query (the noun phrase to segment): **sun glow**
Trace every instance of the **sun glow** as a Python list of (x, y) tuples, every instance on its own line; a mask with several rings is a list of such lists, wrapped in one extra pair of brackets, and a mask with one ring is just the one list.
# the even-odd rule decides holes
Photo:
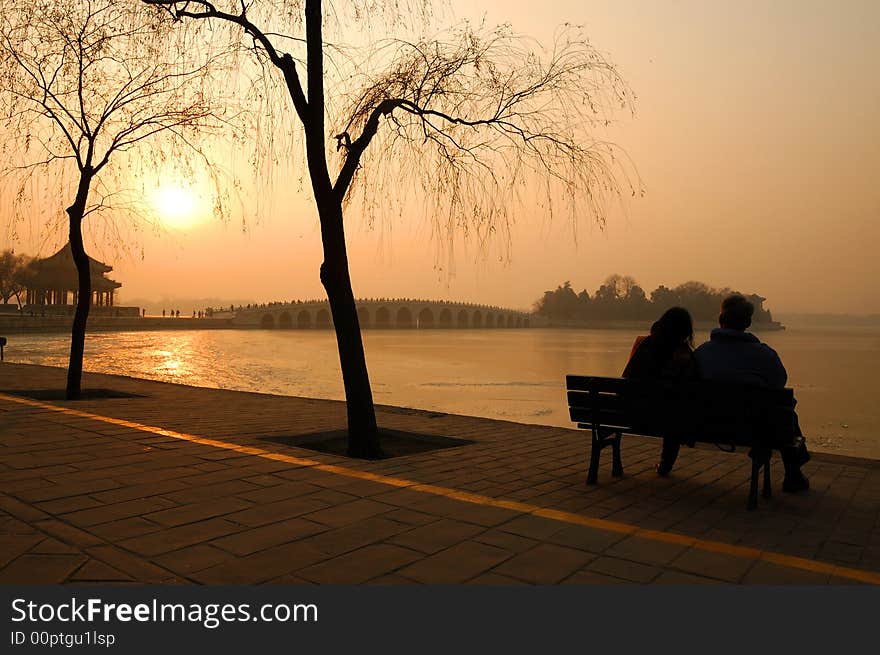
[(204, 203), (198, 194), (191, 188), (178, 185), (169, 185), (163, 184), (154, 191), (151, 197), (153, 207), (159, 218), (165, 226), (183, 230), (191, 228), (203, 221), (206, 213)]

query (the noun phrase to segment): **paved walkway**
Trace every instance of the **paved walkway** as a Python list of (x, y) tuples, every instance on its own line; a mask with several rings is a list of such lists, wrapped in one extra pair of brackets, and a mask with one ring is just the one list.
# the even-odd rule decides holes
[(610, 478), (610, 462), (603, 461), (599, 486), (584, 486), (588, 436), (583, 432), (388, 407), (378, 408), (383, 427), (470, 439), (471, 445), (375, 462), (350, 460), (266, 440), (344, 427), (344, 406), (338, 402), (185, 387), (106, 375), (86, 374), (85, 386), (129, 393), (136, 397), (50, 402), (26, 398), (21, 391), (63, 388), (64, 370), (4, 363), (0, 369), (0, 583), (375, 583), (580, 584), (603, 583), (760, 583), (771, 584), (880, 583), (880, 462), (818, 455), (806, 468), (813, 487), (806, 496), (781, 493), (781, 465), (774, 466), (774, 498), (750, 513), (745, 510), (749, 465), (744, 453), (728, 454), (709, 448), (684, 449), (672, 478), (660, 479), (653, 472), (659, 441), (626, 436), (623, 447), (625, 478)]

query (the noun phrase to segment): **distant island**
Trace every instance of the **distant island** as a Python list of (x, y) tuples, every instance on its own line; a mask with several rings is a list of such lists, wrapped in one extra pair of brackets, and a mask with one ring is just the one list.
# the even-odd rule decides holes
[[(568, 280), (554, 290), (547, 291), (534, 305), (534, 313), (544, 318), (551, 326), (570, 327), (581, 326), (588, 327), (635, 321), (649, 323), (657, 318), (670, 307), (679, 306), (687, 308), (696, 324), (717, 323), (721, 300), (734, 291), (728, 288), (716, 289), (697, 281), (690, 281), (671, 288), (661, 285), (648, 294), (632, 277), (615, 274), (608, 277), (605, 281), (592, 295), (586, 290), (576, 292)], [(756, 308), (752, 323), (765, 329), (783, 329), (782, 325), (774, 320), (770, 311), (763, 306), (766, 298), (753, 293), (744, 293), (753, 303)]]

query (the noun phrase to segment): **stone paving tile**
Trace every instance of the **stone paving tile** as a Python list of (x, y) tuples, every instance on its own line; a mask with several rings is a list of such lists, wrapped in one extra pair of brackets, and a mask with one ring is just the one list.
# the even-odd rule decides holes
[(89, 527), (89, 532), (109, 542), (117, 542), (128, 538), (135, 537), (157, 532), (163, 530), (163, 526), (159, 525), (141, 517), (134, 517), (103, 524)]
[(519, 586), (523, 585), (523, 581), (493, 572), (489, 572), (472, 579), (465, 584), (475, 585), (498, 586)]
[(627, 535), (616, 532), (576, 525), (566, 525), (559, 530), (546, 537), (546, 541), (560, 545), (568, 546), (578, 549), (592, 552), (601, 553), (614, 544), (626, 538)]
[(482, 527), (449, 519), (442, 519), (401, 533), (388, 541), (427, 554), (433, 554), (455, 544), (475, 536), (483, 531)]
[(40, 554), (76, 554), (81, 551), (73, 546), (66, 544), (51, 537), (44, 539), (30, 549), (29, 553)]
[(487, 572), (513, 555), (509, 551), (493, 546), (471, 541), (466, 541), (428, 557), (423, 557), (400, 571), (405, 577), (424, 583), (443, 584), (452, 584), (465, 582)]
[(791, 584), (818, 585), (828, 584), (831, 576), (827, 574), (801, 570), (793, 570), (789, 567), (784, 567), (767, 561), (757, 561), (740, 582), (747, 584), (761, 584), (768, 585)]
[(667, 543), (635, 536), (631, 536), (617, 542), (606, 549), (603, 554), (642, 563), (665, 566), (675, 559), (687, 550), (689, 546)]
[(561, 584), (568, 585), (587, 585), (610, 584), (631, 584), (631, 581), (624, 579), (588, 570), (582, 570), (573, 574), (561, 582)]
[(270, 487), (257, 488), (237, 495), (239, 497), (257, 504), (267, 504), (280, 501), (295, 499), (321, 490), (321, 487), (303, 482), (292, 482), (276, 476), (271, 476), (279, 480), (276, 484)]
[(36, 528), (45, 533), (55, 537), (63, 542), (79, 547), (86, 547), (103, 543), (103, 540), (88, 531), (83, 530), (59, 520), (48, 519), (40, 521), (34, 523)]
[(30, 534), (14, 535), (0, 535), (0, 569), (21, 555), (28, 552), (34, 547), (38, 545), (44, 539), (43, 535), (35, 533)]
[(237, 532), (232, 535), (215, 539), (211, 542), (218, 547), (239, 556), (249, 555), (264, 549), (297, 540), (326, 531), (327, 526), (305, 519), (300, 518), (285, 520), (275, 523)]
[(131, 576), (101, 562), (92, 560), (87, 562), (72, 574), (68, 579), (70, 582), (94, 583), (95, 584), (124, 581), (133, 582), (134, 580)]
[(567, 528), (566, 524), (553, 520), (531, 515), (522, 515), (511, 520), (499, 526), (498, 529), (507, 532), (521, 536), (541, 540), (547, 539)]
[(306, 514), (302, 517), (330, 526), (340, 527), (393, 510), (393, 506), (367, 499), (359, 499), (354, 501), (337, 505)]
[(327, 508), (328, 504), (310, 496), (290, 498), (284, 500), (263, 504), (259, 504), (255, 506), (248, 504), (247, 508), (236, 512), (235, 499), (230, 499), (233, 506), (226, 518), (243, 525), (254, 527), (276, 522), (280, 520), (302, 516)]
[(156, 483), (134, 484), (104, 492), (90, 494), (92, 498), (102, 503), (114, 503), (160, 495), (175, 491), (178, 491), (186, 488), (186, 484), (178, 480), (168, 480)]
[(433, 515), (406, 509), (396, 509), (381, 515), (386, 519), (407, 525), (416, 526), (436, 521), (437, 517)]
[(210, 568), (233, 558), (229, 553), (213, 546), (202, 544), (194, 545), (155, 557), (154, 561), (161, 566), (176, 573), (186, 576), (195, 572)]
[[(390, 544), (378, 544), (366, 547), (356, 552), (346, 554), (297, 571), (297, 575), (313, 582), (327, 584), (359, 584), (394, 572), (420, 558), (421, 554), (415, 551)], [(408, 578), (413, 576), (402, 569), (401, 573)]]
[(384, 516), (378, 517), (372, 517), (356, 523), (333, 529), (302, 539), (300, 543), (306, 543), (331, 556), (335, 556), (355, 550), (393, 537), (411, 528), (409, 525), (390, 520)]
[(242, 527), (227, 520), (215, 518), (128, 539), (119, 544), (129, 550), (147, 556), (153, 556), (168, 552), (240, 531)]
[(290, 575), (299, 570), (327, 559), (327, 554), (303, 542), (292, 542), (273, 547), (245, 557), (232, 557), (214, 566), (191, 574), (189, 578), (204, 584), (250, 584), (266, 582), (286, 575)]
[(539, 541), (493, 528), (485, 531), (473, 537), (472, 540), (483, 543), (495, 546), (514, 553), (519, 553), (530, 549), (537, 545)]
[(687, 551), (671, 562), (670, 566), (678, 570), (704, 576), (716, 578), (729, 582), (740, 582), (756, 562), (753, 560), (722, 553), (711, 552), (692, 548)]
[(50, 555), (26, 554), (17, 558), (0, 571), (0, 584), (57, 584), (66, 581), (72, 573), (86, 562), (87, 558), (81, 555)]
[(663, 570), (657, 567), (617, 558), (603, 556), (592, 561), (586, 568), (589, 571), (630, 581), (643, 584), (648, 583), (656, 579)]
[(721, 580), (685, 573), (680, 571), (666, 570), (659, 577), (654, 580), (652, 584), (675, 585), (705, 585), (710, 584), (715, 585), (726, 584)]
[(64, 520), (79, 526), (89, 527), (122, 519), (138, 517), (145, 515), (149, 518), (149, 514), (175, 505), (172, 501), (159, 497), (140, 499), (96, 507), (63, 514)]
[(596, 558), (595, 554), (551, 544), (540, 544), (532, 549), (516, 555), (495, 568), (492, 572), (504, 575), (534, 584), (555, 584), (569, 576), (575, 571), (580, 569), (589, 562)]
[[(224, 499), (222, 503), (206, 501), (182, 505), (174, 505), (169, 502), (170, 507), (156, 511), (145, 512), (143, 518), (166, 527), (173, 527), (225, 515), (230, 515), (238, 510), (251, 507), (252, 503), (233, 497)], [(227, 516), (232, 520), (236, 520), (231, 516)]]

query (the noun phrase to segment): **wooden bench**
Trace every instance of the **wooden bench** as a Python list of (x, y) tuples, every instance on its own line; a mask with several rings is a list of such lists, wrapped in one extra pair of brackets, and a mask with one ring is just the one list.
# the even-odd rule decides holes
[(712, 443), (735, 450), (737, 446), (751, 448), (752, 468), (747, 509), (754, 509), (757, 505), (758, 476), (762, 468), (764, 473), (762, 496), (769, 499), (771, 492), (769, 460), (773, 449), (797, 445), (801, 438), (796, 436), (793, 390), (704, 381), (677, 383), (661, 381), (579, 376), (569, 375), (566, 379), (570, 417), (580, 428), (592, 430), (592, 443), (587, 484), (596, 484), (601, 451), (608, 446), (612, 446), (612, 475), (618, 477), (624, 475), (620, 451), (621, 438), (624, 433), (658, 437), (669, 437), (684, 443)]

